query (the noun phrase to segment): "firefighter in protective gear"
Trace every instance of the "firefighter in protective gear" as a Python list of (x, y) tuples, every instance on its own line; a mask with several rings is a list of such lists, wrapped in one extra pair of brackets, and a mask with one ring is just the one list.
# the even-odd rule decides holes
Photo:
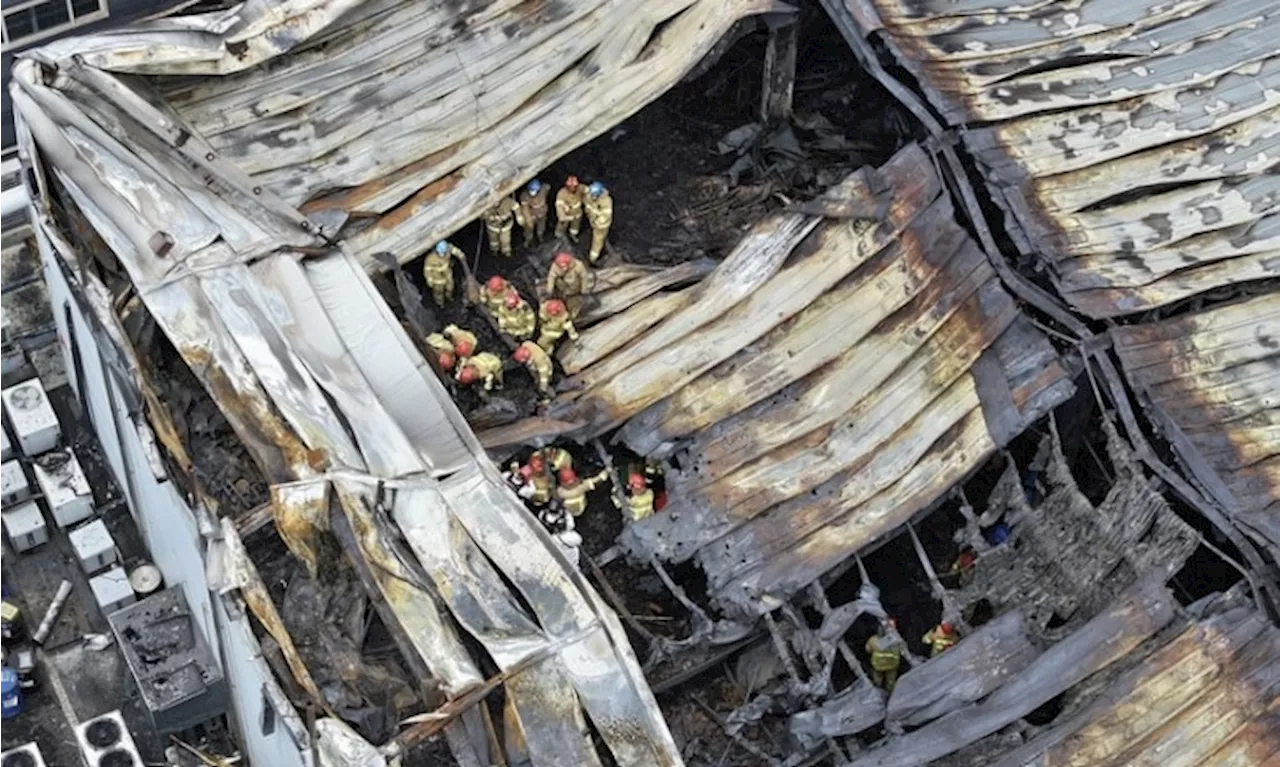
[(485, 391), (490, 391), (495, 388), (501, 389), (503, 385), (503, 364), (501, 358), (489, 352), (480, 352), (463, 361), (457, 373), (456, 379), (463, 385), (470, 385), (480, 381)]
[(563, 302), (558, 299), (550, 299), (540, 306), (539, 313), (540, 333), (536, 343), (546, 352), (551, 353), (557, 341), (567, 333), (571, 339), (578, 339), (578, 333), (571, 320)]
[(480, 302), (492, 316), (496, 317), (503, 304), (505, 295), (510, 287), (509, 283), (501, 275), (495, 275), (490, 277), (480, 289)]
[(436, 304), (442, 306), (453, 297), (455, 286), (453, 271), (453, 259), (465, 260), (465, 253), (450, 242), (443, 240), (437, 242), (433, 250), (425, 256), (423, 270), (424, 278)]
[(570, 240), (576, 243), (579, 235), (583, 213), (583, 191), (576, 176), (571, 175), (566, 180), (564, 185), (558, 192), (556, 196), (555, 207), (557, 222), (555, 233), (557, 238), (563, 238), (567, 232)]
[(541, 243), (545, 235), (548, 210), (548, 199), (550, 189), (537, 179), (532, 179), (519, 196), (519, 209), (517, 213), (517, 219), (522, 228), (523, 241), (526, 247), (530, 246), (534, 241)]
[(504, 298), (503, 304), (496, 317), (500, 331), (518, 341), (522, 341), (531, 337), (536, 329), (536, 320), (534, 312), (527, 302), (522, 299), (514, 288), (510, 288)]
[(453, 324), (444, 327), (443, 334), (452, 344), (456, 359), (464, 362), (476, 352), (477, 339), (474, 334)]
[(967, 548), (961, 552), (945, 574), (954, 584), (954, 588), (961, 588), (972, 582), (978, 555), (971, 549)]
[(628, 480), (628, 509), (633, 521), (639, 521), (653, 515), (655, 503), (655, 495), (642, 474), (632, 473)]
[(547, 470), (545, 461), (541, 455), (536, 453), (530, 456), (527, 464), (522, 468), (522, 472), (531, 491), (527, 499), (536, 506), (544, 506), (550, 502), (553, 492), (553, 480), (551, 474)]
[(592, 275), (583, 263), (568, 252), (561, 252), (556, 254), (549, 269), (545, 285), (546, 296), (562, 299), (568, 309), (570, 318), (576, 320), (580, 313), (585, 295), (591, 287)]
[(613, 203), (609, 193), (602, 182), (595, 181), (589, 187), (583, 202), (585, 213), (592, 230), (592, 239), (589, 255), (589, 262), (594, 265), (602, 253), (613, 218)]
[(881, 625), (877, 633), (868, 639), (865, 647), (870, 659), (873, 683), (891, 693), (896, 683), (906, 645), (896, 630), (896, 621), (890, 618)]
[(509, 258), (512, 254), (512, 232), (514, 225), (514, 217), (518, 209), (517, 203), (510, 196), (506, 196), (484, 214), (484, 218), (489, 240), (490, 252), (499, 253)]
[[(553, 372), (553, 365), (550, 357), (543, 349), (533, 342), (525, 340), (513, 351), (513, 359), (526, 367), (536, 382), (539, 392), (546, 397), (550, 397), (552, 393), (550, 384)], [(553, 470), (557, 470), (561, 467), (555, 466), (553, 461)]]
[(949, 621), (944, 620), (924, 635), (923, 642), (931, 647), (930, 657), (936, 657), (954, 645), (960, 639), (955, 629)]
[(571, 453), (567, 450), (561, 447), (555, 446), (548, 446), (537, 451), (537, 454), (543, 456), (552, 471), (558, 473), (564, 468), (573, 468), (573, 458)]
[(572, 468), (566, 467), (558, 472), (559, 485), (556, 490), (557, 497), (565, 510), (574, 517), (581, 516), (586, 508), (586, 495), (608, 476), (607, 470), (603, 470), (592, 477), (585, 479), (579, 478)]
[(439, 370), (444, 371), (451, 371), (456, 360), (456, 352), (453, 342), (440, 333), (431, 333), (426, 338), (426, 343), (432, 351)]

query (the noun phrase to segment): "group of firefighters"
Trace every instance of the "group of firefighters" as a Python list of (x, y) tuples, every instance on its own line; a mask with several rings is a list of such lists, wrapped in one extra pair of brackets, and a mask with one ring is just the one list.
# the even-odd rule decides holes
[[(594, 181), (584, 188), (575, 175), (570, 175), (556, 195), (555, 202), (556, 225), (554, 234), (558, 239), (566, 236), (576, 244), (584, 215), (593, 231), (588, 260), (594, 265), (602, 253), (613, 218), (613, 203), (609, 192), (601, 181)], [(508, 195), (483, 214), (491, 250), (507, 257), (512, 256), (512, 234), (515, 223), (520, 225), (526, 247), (544, 238), (549, 210), (548, 201), (550, 188), (536, 177), (519, 192), (518, 200)]]
[[(575, 324), (593, 280), (587, 265), (566, 249), (555, 254), (544, 283), (539, 285), (537, 310), (501, 275), (493, 275), (479, 289), (479, 306), (493, 318), (499, 332), (513, 343), (512, 359), (528, 369), (542, 397), (551, 397), (552, 356), (556, 344), (564, 335), (576, 340), (578, 333)], [(478, 350), (475, 333), (451, 324), (443, 332), (430, 334), (427, 339), (441, 374), (452, 374), (461, 385), (479, 384), (486, 392), (503, 386), (504, 361), (496, 353)], [(556, 197), (556, 238), (577, 243), (584, 212), (593, 232), (589, 260), (594, 264), (601, 254), (612, 220), (612, 199), (602, 183), (597, 180), (585, 188), (571, 175)], [(511, 257), (511, 234), (515, 222), (523, 228), (525, 245), (543, 241), (546, 231), (548, 187), (536, 178), (521, 191), (518, 203), (508, 195), (484, 215), (491, 251)], [(463, 250), (443, 239), (424, 258), (423, 275), (435, 303), (441, 307), (453, 299), (455, 291), (454, 260), (465, 263)]]
[[(892, 617), (882, 621), (879, 630), (867, 640), (865, 648), (870, 660), (872, 682), (887, 691), (892, 692), (898, 677), (904, 654), (907, 650), (906, 643), (898, 632), (896, 622)], [(937, 657), (959, 641), (959, 635), (952, 623), (944, 619), (922, 637), (922, 642), (930, 648), (930, 657)]]
[[(551, 446), (534, 451), (523, 464), (514, 460), (504, 475), (520, 497), (526, 501), (552, 533), (570, 559), (576, 564), (582, 539), (575, 529), (575, 519), (583, 514), (587, 507), (587, 494), (609, 478), (608, 470), (604, 469), (589, 477), (579, 477), (574, 468), (572, 455), (563, 447)], [(625, 501), (631, 518), (638, 521), (654, 514), (656, 500), (645, 471), (635, 471), (629, 474)]]

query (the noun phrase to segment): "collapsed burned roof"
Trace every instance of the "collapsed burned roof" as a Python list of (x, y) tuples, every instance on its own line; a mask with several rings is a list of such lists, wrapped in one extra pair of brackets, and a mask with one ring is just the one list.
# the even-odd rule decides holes
[[(1181, 692), (1192, 717), (1228, 716), (1238, 730), (1206, 733), (1197, 759), (1230, 752), (1260, 764), (1277, 750), (1265, 727), (1276, 701), (1273, 561), (1275, 497), (1274, 303), (1269, 296), (1106, 332), (1088, 320), (1125, 315), (1272, 273), (1274, 202), (1271, 59), (1254, 54), (1274, 15), (1202, 2), (1152, 18), (1112, 9), (1104, 26), (1074, 23), (1054, 7), (890, 10), (824, 0), (863, 65), (912, 106), (932, 137), (846, 179), (823, 196), (759, 220), (720, 265), (694, 261), (614, 287), (592, 311), (597, 323), (559, 357), (572, 382), (551, 412), (564, 420), (511, 430), (521, 442), (549, 433), (616, 437), (638, 453), (673, 458), (672, 507), (624, 534), (635, 559), (698, 561), (720, 620), (689, 642), (739, 648), (765, 634), (791, 683), (752, 689), (722, 728), (733, 735), (785, 702), (797, 762), (862, 749), (850, 736), (887, 723), (922, 727), (856, 756), (859, 764), (910, 764), (976, 749), (988, 757), (1073, 759), (1138, 703), (1152, 702), (1184, 659), (1207, 671)], [(609, 129), (675, 84), (742, 17), (776, 7), (752, 0), (560, 3), (251, 0), (232, 9), (39, 48), (15, 66), (14, 99), (50, 245), (114, 330), (113, 299), (51, 223), (50, 189), (58, 182), (113, 253), (144, 306), (228, 421), (269, 485), (275, 531), (321, 588), (334, 567), (351, 567), (393, 640), (419, 699), (439, 708), (386, 746), (387, 754), (442, 728), (460, 763), (492, 763), (490, 730), (534, 764), (680, 764), (679, 749), (614, 613), (512, 493), (369, 275), (379, 252), (406, 263), (570, 150)], [(846, 639), (858, 615), (884, 615), (874, 598), (831, 601), (823, 590), (857, 566), (859, 586), (872, 587), (859, 554), (908, 537), (944, 611), (984, 602), (997, 614), (940, 663), (922, 663), (905, 676), (898, 702), (870, 685)], [(1112, 468), (1103, 501), (1088, 501), (1052, 436), (1045, 497), (1030, 505), (1009, 445), (1028, 430), (1055, 431), (1047, 416), (1079, 388), (1098, 396)], [(1181, 13), (1240, 42), (1231, 72), (1161, 79), (1157, 94), (1050, 83), (1054, 60), (1089, 69), (1092, 56), (1166, 60), (1133, 44), (1219, 38), (1176, 23)], [(1009, 547), (983, 551), (969, 587), (945, 589), (913, 526), (1002, 459), (1003, 477), (979, 510), (959, 504), (969, 542), (979, 548), (988, 516), (1018, 520)], [(1201, 110), (1183, 146), (1141, 119), (1113, 146), (1078, 147), (1051, 132), (1053, 121), (1106, 125), (1139, 102), (1240, 80), (1259, 92), (1246, 109)], [(324, 712), (333, 712), (231, 519), (206, 527), (224, 575), (280, 649), (290, 688)], [(887, 73), (867, 34), (900, 52), (930, 35), (984, 34), (946, 50), (988, 90), (948, 107), (923, 54), (911, 66), (947, 123), (994, 122), (961, 133), (977, 163), (967, 166), (928, 107)], [(1183, 616), (1165, 582), (1206, 538), (1201, 528), (1240, 557), (1249, 583)], [(1006, 262), (991, 229), (1048, 258), (1054, 287), (1076, 311)], [(1162, 749), (1181, 710), (1158, 707), (1144, 731), (1104, 755), (1118, 762)], [(1019, 745), (1008, 736), (1020, 717), (1064, 694), (1069, 715)], [(1198, 158), (1194, 186), (1131, 188), (1134, 173), (1170, 172), (1185, 153)], [(970, 171), (1013, 213), (1004, 227), (983, 212)], [(1157, 428), (1145, 429), (1113, 362), (1118, 357)], [(984, 46), (999, 43), (1027, 56), (1006, 72)], [(1025, 139), (984, 154), (981, 138), (1016, 128)], [(148, 412), (171, 452), (184, 449), (160, 409)], [(969, 674), (961, 660), (1000, 653), (993, 674)], [(1010, 105), (991, 78), (1027, 78)], [(501, 686), (506, 716), (476, 705)], [(1061, 558), (1051, 578), (1030, 557)], [(1158, 433), (1182, 466), (1168, 466)], [(837, 657), (855, 681), (835, 679)]]

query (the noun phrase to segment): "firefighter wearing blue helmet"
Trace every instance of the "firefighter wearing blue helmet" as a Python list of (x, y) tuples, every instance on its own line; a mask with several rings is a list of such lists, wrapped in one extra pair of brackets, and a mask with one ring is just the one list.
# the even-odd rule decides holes
[(549, 206), (548, 201), (550, 189), (535, 177), (519, 194), (519, 208), (517, 212), (517, 221), (522, 229), (524, 245), (528, 247), (535, 242), (541, 243), (545, 235)]
[(613, 218), (613, 205), (611, 196), (603, 183), (599, 181), (593, 181), (588, 188), (588, 192), (583, 201), (585, 213), (592, 230), (592, 240), (589, 256), (590, 263), (594, 264), (599, 258), (602, 253)]
[(454, 296), (453, 258), (464, 259), (465, 255), (461, 250), (446, 240), (438, 241), (433, 250), (425, 256), (423, 270), (424, 278), (436, 304), (442, 306)]

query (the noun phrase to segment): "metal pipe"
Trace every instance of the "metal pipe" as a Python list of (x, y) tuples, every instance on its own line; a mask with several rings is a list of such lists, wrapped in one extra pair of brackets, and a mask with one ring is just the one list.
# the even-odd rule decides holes
[(32, 641), (36, 644), (42, 644), (51, 631), (56, 620), (72, 589), (72, 583), (68, 580), (63, 580), (45, 614), (41, 623), (32, 637)]
[(25, 211), (28, 205), (29, 200), (26, 187), (20, 184), (0, 193), (0, 216), (7, 217)]

